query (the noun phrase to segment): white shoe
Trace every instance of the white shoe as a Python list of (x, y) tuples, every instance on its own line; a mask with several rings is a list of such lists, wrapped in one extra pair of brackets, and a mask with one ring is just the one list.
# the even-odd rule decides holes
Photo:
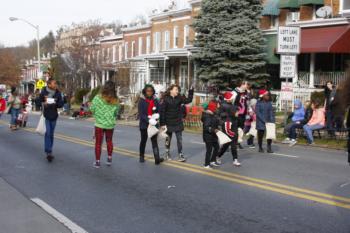
[(222, 165), (222, 161), (221, 158), (217, 157), (216, 159), (216, 163), (219, 165)]
[(282, 141), (282, 144), (289, 144), (291, 142), (290, 138), (286, 138), (286, 139)]
[(241, 162), (240, 164), (236, 158), (233, 163), (233, 165), (237, 167), (241, 166)]
[(212, 162), (209, 164), (213, 167), (221, 167), (219, 166), (221, 165), (216, 162)]
[(292, 147), (297, 144), (297, 141), (295, 140), (291, 140), (290, 144), (288, 145), (291, 147)]
[(204, 166), (203, 168), (208, 169), (213, 169), (209, 164), (208, 166)]

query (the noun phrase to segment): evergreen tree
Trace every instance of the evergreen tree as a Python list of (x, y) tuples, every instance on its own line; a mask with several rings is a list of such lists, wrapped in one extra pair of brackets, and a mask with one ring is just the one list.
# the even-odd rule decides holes
[(195, 20), (193, 26), (198, 35), (194, 45), (200, 49), (194, 56), (195, 60), (198, 64), (198, 75), (204, 82), (209, 81), (222, 87), (226, 87), (234, 81), (238, 79), (254, 80), (259, 82), (265, 80), (268, 76), (265, 70), (265, 55), (264, 51), (265, 43), (262, 32), (259, 27), (262, 8), (260, 0), (202, 0), (202, 9), (199, 15)]

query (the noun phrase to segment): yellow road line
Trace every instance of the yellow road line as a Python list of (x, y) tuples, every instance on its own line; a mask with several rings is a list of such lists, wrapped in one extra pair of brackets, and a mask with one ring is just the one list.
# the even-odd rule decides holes
[[(257, 188), (282, 194), (316, 202), (333, 206), (342, 207), (340, 208), (350, 209), (350, 198), (341, 197), (319, 192), (287, 185), (285, 185), (260, 179), (244, 176), (234, 173), (217, 170), (208, 171), (204, 170), (200, 166), (187, 163), (181, 163), (174, 161), (170, 161), (163, 164), (166, 166), (199, 174), (235, 183), (237, 183)], [(56, 134), (54, 138), (60, 139), (65, 141), (90, 147), (94, 147), (94, 142), (85, 140), (61, 134)], [(121, 148), (117, 148), (113, 151), (127, 156), (134, 157), (139, 157), (137, 152)], [(28, 128), (24, 130), (30, 132), (35, 132), (34, 128)]]

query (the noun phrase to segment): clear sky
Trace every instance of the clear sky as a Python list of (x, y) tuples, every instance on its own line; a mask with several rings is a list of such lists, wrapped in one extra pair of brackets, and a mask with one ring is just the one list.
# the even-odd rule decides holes
[[(170, 0), (2, 0), (0, 6), (0, 43), (6, 46), (27, 45), (28, 41), (36, 38), (35, 30), (28, 25), (20, 21), (10, 22), (8, 18), (12, 16), (26, 19), (36, 25), (40, 25), (41, 37), (45, 36), (51, 29), (54, 33), (61, 25), (69, 25), (73, 22), (77, 23), (91, 19), (100, 19), (102, 23), (120, 20), (124, 23), (127, 23), (137, 15), (142, 14), (147, 15), (152, 9), (165, 7), (169, 5)], [(184, 6), (188, 0), (177, 0), (179, 5)]]

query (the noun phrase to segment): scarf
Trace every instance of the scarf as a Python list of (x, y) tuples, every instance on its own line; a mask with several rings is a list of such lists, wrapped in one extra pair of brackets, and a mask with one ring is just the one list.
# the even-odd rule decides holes
[(56, 90), (53, 90), (48, 87), (46, 87), (46, 91), (48, 92), (48, 96), (49, 98), (53, 98), (56, 92)]
[(154, 100), (153, 98), (151, 99), (145, 98), (147, 99), (145, 99), (148, 104), (148, 116), (152, 116), (153, 114), (153, 109), (155, 106)]

